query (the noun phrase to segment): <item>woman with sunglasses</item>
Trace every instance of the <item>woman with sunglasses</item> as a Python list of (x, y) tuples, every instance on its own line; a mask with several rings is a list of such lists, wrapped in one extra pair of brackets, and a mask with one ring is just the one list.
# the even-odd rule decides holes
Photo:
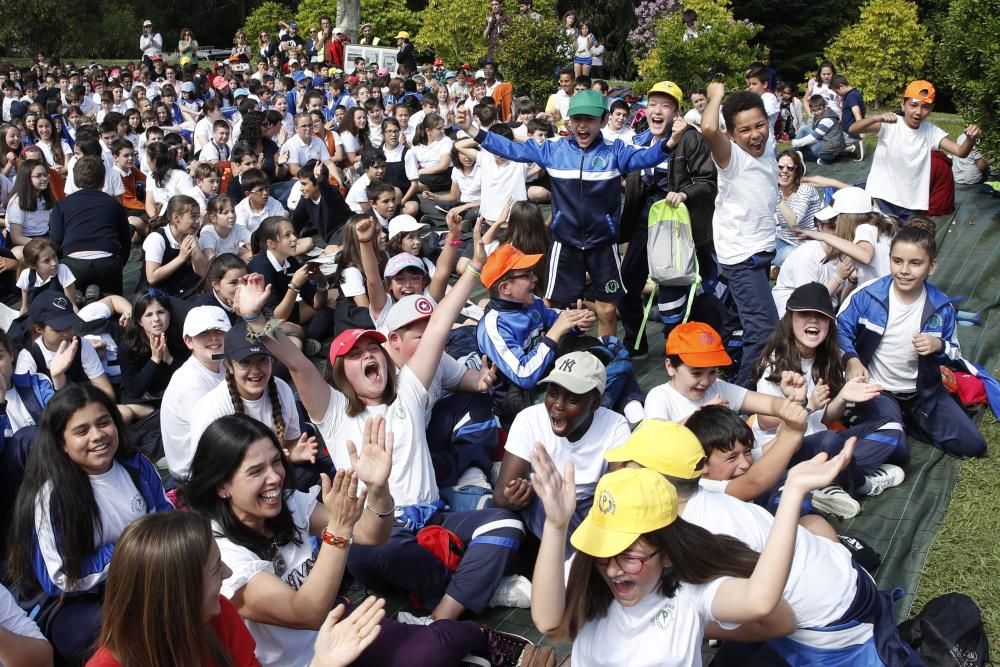
[(854, 449), (851, 445), (827, 461), (825, 453), (793, 467), (788, 474), (775, 519), (763, 551), (759, 554), (735, 538), (715, 535), (679, 517), (677, 491), (658, 471), (630, 466), (607, 474), (599, 480), (592, 509), (569, 539), (576, 550), (567, 580), (564, 576), (565, 546), (569, 524), (577, 504), (572, 462), (561, 475), (541, 444), (532, 456), (532, 486), (544, 506), (546, 521), (534, 571), (531, 610), (534, 623), (545, 635), (573, 640), (573, 666), (626, 665), (632, 667), (701, 665), (701, 643), (707, 627), (715, 622), (725, 630), (737, 630), (760, 639), (783, 636), (795, 630), (795, 616), (781, 596), (790, 571), (801, 504), (809, 490), (827, 485), (846, 466)]
[(779, 193), (777, 207), (774, 215), (776, 226), (776, 255), (772, 266), (781, 266), (788, 254), (807, 239), (794, 234), (792, 229), (816, 230), (815, 215), (823, 206), (823, 200), (814, 186), (801, 182), (806, 171), (801, 156), (797, 151), (789, 149), (779, 153), (778, 160), (777, 185)]
[(259, 59), (269, 62), (277, 52), (277, 45), (275, 42), (271, 42), (269, 34), (265, 31), (261, 31), (259, 35), (258, 53)]
[(197, 66), (199, 58), (197, 51), (199, 47), (197, 40), (193, 36), (191, 28), (185, 27), (181, 29), (178, 44), (179, 63), (183, 66), (190, 64)]

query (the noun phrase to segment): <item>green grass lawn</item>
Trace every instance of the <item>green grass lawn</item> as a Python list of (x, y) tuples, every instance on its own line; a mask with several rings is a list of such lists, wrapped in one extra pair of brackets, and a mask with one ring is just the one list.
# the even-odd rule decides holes
[(989, 640), (995, 651), (1000, 649), (1000, 537), (1000, 526), (993, 503), (1000, 495), (1000, 422), (988, 411), (979, 427), (988, 441), (988, 453), (983, 459), (971, 459), (964, 462), (940, 533), (930, 549), (912, 611), (915, 616), (929, 600), (948, 592), (957, 591), (969, 595), (981, 607)]

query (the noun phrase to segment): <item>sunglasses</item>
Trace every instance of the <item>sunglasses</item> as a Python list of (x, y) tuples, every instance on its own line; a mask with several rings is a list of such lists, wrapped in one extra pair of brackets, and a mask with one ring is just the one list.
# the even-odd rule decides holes
[(778, 170), (781, 171), (788, 171), (793, 172), (797, 170), (797, 167), (793, 165), (789, 166), (790, 165), (783, 165), (779, 164), (778, 166)]

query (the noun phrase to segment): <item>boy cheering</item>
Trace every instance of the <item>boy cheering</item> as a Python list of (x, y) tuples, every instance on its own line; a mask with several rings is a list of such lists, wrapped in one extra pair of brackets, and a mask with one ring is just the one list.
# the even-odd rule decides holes
[(458, 109), (456, 123), (490, 153), (516, 162), (534, 162), (547, 170), (550, 176), (553, 217), (551, 228), (552, 238), (547, 255), (545, 297), (556, 304), (571, 304), (583, 296), (586, 273), (590, 274), (596, 299), (595, 308), (599, 324), (598, 332), (601, 337), (613, 336), (616, 331), (616, 304), (625, 293), (617, 248), (620, 200), (620, 177), (634, 170), (652, 168), (666, 158), (666, 142), (658, 141), (648, 148), (640, 149), (617, 140), (610, 142), (603, 140), (601, 128), (607, 113), (603, 97), (595, 91), (583, 90), (572, 96), (568, 109), (570, 136), (556, 141), (516, 143), (498, 135), (481, 130), (473, 134), (471, 120), (466, 109)]

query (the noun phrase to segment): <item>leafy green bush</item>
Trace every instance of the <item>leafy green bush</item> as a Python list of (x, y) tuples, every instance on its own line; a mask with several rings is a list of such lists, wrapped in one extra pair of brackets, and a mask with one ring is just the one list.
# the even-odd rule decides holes
[(453, 63), (474, 62), (487, 52), (483, 32), (486, 22), (487, 3), (467, 0), (431, 0), (423, 14), (423, 24), (414, 41), (417, 48), (423, 50), (431, 50), (440, 58), (453, 67)]
[(924, 67), (928, 64), (934, 45), (925, 27), (919, 23), (916, 5), (908, 0), (869, 0), (862, 8), (858, 22), (843, 29), (827, 48), (826, 56), (837, 68), (864, 96), (866, 102), (875, 107), (898, 102), (907, 82), (913, 79), (927, 77)]
[(94, 6), (85, 6), (79, 3), (64, 3), (57, 0), (37, 0), (19, 5), (16, 11), (0, 11), (0, 41), (11, 53), (28, 56), (37, 52), (69, 58), (139, 58), (138, 37), (141, 32), (141, 21), (137, 19), (131, 4), (123, 0), (101, 0)]
[(288, 8), (272, 0), (268, 0), (256, 8), (252, 13), (248, 15), (241, 29), (251, 44), (257, 44), (256, 37), (262, 31), (268, 32), (271, 37), (272, 41), (276, 41), (280, 21), (288, 21), (292, 15)]
[(406, 0), (361, 0), (361, 21), (372, 23), (373, 34), (380, 39), (380, 46), (394, 46), (396, 41), (392, 38), (400, 31), (408, 31), (411, 36), (417, 35), (421, 28), (423, 21), (423, 13), (412, 11), (408, 8)]
[(997, 112), (996, 101), (1000, 83), (1000, 0), (953, 0), (944, 26), (942, 43), (937, 52), (938, 68), (952, 88), (955, 101), (966, 119), (981, 126), (983, 134), (977, 145), (984, 154), (994, 158), (1000, 157), (1000, 117)]
[(498, 45), (497, 61), (501, 64), (501, 71), (506, 80), (511, 81), (517, 94), (531, 97), (540, 111), (548, 95), (555, 92), (555, 70), (561, 62), (557, 45), (569, 41), (559, 20), (554, 17), (537, 21), (515, 17), (510, 23)]
[(319, 28), (320, 24), (320, 17), (324, 15), (330, 16), (332, 25), (336, 27), (336, 6), (331, 8), (330, 3), (325, 0), (301, 0), (298, 5), (297, 11), (295, 14), (295, 20), (298, 25), (298, 33), (304, 39), (308, 38), (308, 30), (312, 28)]
[(683, 40), (685, 27), (678, 12), (672, 12), (659, 21), (655, 48), (639, 64), (641, 81), (632, 88), (642, 92), (661, 80), (670, 80), (678, 84), (685, 93), (694, 87), (702, 87), (714, 80), (723, 81), (730, 90), (745, 88), (744, 74), (749, 64), (762, 58), (762, 48), (750, 44), (760, 31), (760, 27), (746, 20), (734, 21), (729, 0), (685, 0), (684, 7), (698, 12), (700, 34), (696, 39)]

